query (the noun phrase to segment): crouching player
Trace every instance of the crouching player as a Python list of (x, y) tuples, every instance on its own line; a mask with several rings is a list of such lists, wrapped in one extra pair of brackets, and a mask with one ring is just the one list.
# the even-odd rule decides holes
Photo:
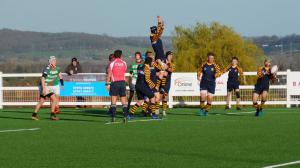
[(156, 90), (155, 86), (156, 72), (153, 66), (153, 60), (150, 56), (145, 59), (144, 65), (139, 66), (138, 71), (138, 76), (136, 86), (136, 92), (138, 100), (138, 101), (131, 109), (128, 119), (132, 119), (134, 114), (137, 110), (142, 104), (144, 100), (144, 96), (148, 98), (150, 103), (149, 108), (152, 115), (152, 119), (158, 119), (158, 117), (156, 113), (155, 114), (156, 108), (156, 101), (154, 93)]
[(110, 109), (112, 120), (110, 121), (115, 122), (115, 119), (117, 107), (116, 102), (117, 104), (117, 97), (120, 96), (123, 109), (124, 120), (122, 121), (126, 122), (127, 120), (128, 111), (127, 107), (126, 98), (126, 90), (125, 75), (127, 67), (126, 62), (121, 59), (122, 55), (122, 51), (117, 49), (114, 53), (114, 60), (109, 64), (107, 77), (106, 80), (106, 89), (109, 90), (109, 93), (111, 97), (111, 105)]
[(166, 59), (167, 66), (168, 68), (166, 69), (167, 75), (166, 79), (166, 83), (165, 85), (161, 85), (161, 86), (165, 92), (164, 94), (162, 91), (161, 95), (162, 93), (162, 107), (163, 113), (162, 111), (163, 116), (166, 116), (167, 106), (168, 96), (171, 84), (171, 78), (172, 74), (175, 70), (175, 66), (173, 62), (173, 53), (172, 51), (168, 51), (167, 50), (166, 55), (167, 61)]
[[(207, 116), (212, 104), (213, 96), (215, 93), (216, 82), (216, 78), (220, 76), (222, 73), (219, 66), (214, 61), (214, 54), (212, 53), (208, 53), (207, 56), (207, 62), (198, 67), (197, 76), (198, 81), (200, 81), (200, 116)], [(207, 103), (205, 106), (205, 101), (207, 95)]]
[[(271, 65), (270, 61), (266, 59), (264, 62), (264, 66), (260, 67), (257, 72), (257, 77), (258, 77), (253, 94), (253, 105), (256, 109), (255, 117), (256, 116), (262, 116), (263, 114), (263, 110), (262, 112), (265, 103), (267, 99), (269, 89), (270, 81), (274, 82), (277, 80), (276, 73), (272, 74), (271, 71)], [(259, 106), (258, 101), (257, 103), (259, 96), (261, 99), (261, 103)]]
[(246, 80), (245, 82), (245, 77), (242, 70), (238, 65), (238, 59), (237, 57), (233, 57), (232, 59), (232, 63), (224, 70), (224, 73), (228, 72), (227, 90), (227, 98), (225, 110), (230, 108), (229, 105), (231, 100), (232, 94), (233, 91), (236, 95), (236, 108), (237, 110), (241, 110), (240, 105), (240, 95), (239, 84), (240, 86), (239, 78), (240, 76), (243, 80), (245, 84)]
[(60, 90), (59, 85), (59, 81), (61, 85), (62, 90), (64, 86), (64, 83), (61, 72), (60, 68), (56, 66), (56, 60), (55, 56), (50, 56), (49, 63), (49, 64), (43, 71), (41, 79), (39, 85), (40, 99), (37, 105), (36, 105), (34, 113), (32, 115), (32, 120), (38, 120), (38, 118), (37, 114), (40, 109), (44, 103), (47, 97), (51, 99), (51, 112), (50, 119), (53, 120), (59, 120), (58, 116), (57, 118), (55, 112), (55, 111), (58, 105), (59, 92)]

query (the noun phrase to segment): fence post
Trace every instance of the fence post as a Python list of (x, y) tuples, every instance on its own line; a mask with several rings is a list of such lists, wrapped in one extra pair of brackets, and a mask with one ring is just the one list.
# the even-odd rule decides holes
[(287, 69), (286, 82), (287, 80), (286, 85), (287, 90), (286, 93), (286, 97), (287, 95), (286, 99), (287, 103), (286, 101), (286, 107), (289, 108), (291, 107), (291, 88), (289, 86), (291, 78), (290, 74), (291, 70), (289, 69)]
[(169, 99), (168, 97), (169, 104), (169, 108), (173, 108), (173, 96), (170, 94), (168, 94)]
[(3, 74), (0, 70), (0, 109), (3, 109), (3, 79), (2, 74)]

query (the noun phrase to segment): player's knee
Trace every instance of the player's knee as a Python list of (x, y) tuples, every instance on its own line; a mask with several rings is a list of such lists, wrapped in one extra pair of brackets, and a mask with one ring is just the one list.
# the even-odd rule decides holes
[(240, 95), (240, 91), (236, 91), (235, 94), (236, 92), (236, 98), (240, 98), (241, 96)]

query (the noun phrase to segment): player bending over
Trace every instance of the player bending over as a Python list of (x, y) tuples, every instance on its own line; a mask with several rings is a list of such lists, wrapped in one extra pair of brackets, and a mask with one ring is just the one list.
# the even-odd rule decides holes
[[(271, 73), (271, 65), (270, 61), (266, 59), (264, 62), (264, 66), (260, 67), (257, 72), (257, 80), (253, 94), (253, 105), (256, 109), (255, 117), (256, 116), (262, 116), (263, 114), (263, 110), (262, 112), (265, 103), (267, 100), (268, 93), (270, 84), (270, 81), (274, 82), (277, 80), (276, 73), (278, 72)], [(259, 106), (258, 101), (257, 103), (259, 96), (261, 99), (261, 103)]]
[[(200, 116), (207, 116), (208, 114), (209, 109), (210, 109), (212, 104), (213, 96), (215, 93), (216, 82), (216, 78), (220, 76), (222, 74), (219, 66), (214, 61), (214, 54), (212, 53), (208, 53), (207, 56), (207, 62), (198, 67), (197, 76), (198, 81), (200, 81)], [(205, 106), (205, 100), (207, 96), (207, 103)]]
[(39, 85), (40, 98), (38, 104), (36, 105), (34, 113), (32, 115), (32, 119), (34, 120), (38, 120), (38, 118), (37, 114), (40, 109), (44, 103), (47, 97), (51, 99), (51, 112), (50, 119), (53, 120), (60, 120), (58, 119), (60, 118), (56, 117), (55, 110), (58, 105), (59, 92), (60, 90), (59, 85), (59, 81), (61, 85), (61, 89), (65, 88), (64, 87), (64, 83), (61, 72), (60, 68), (56, 66), (56, 60), (55, 56), (50, 56), (49, 60), (49, 64), (43, 71), (41, 79)]
[(152, 115), (152, 119), (158, 119), (158, 117), (156, 113), (156, 101), (155, 94), (153, 93), (157, 92), (155, 86), (156, 78), (156, 72), (153, 66), (153, 58), (149, 57), (146, 57), (144, 64), (138, 68), (138, 76), (136, 86), (136, 90), (138, 101), (131, 109), (128, 119), (132, 119), (134, 114), (137, 110), (142, 104), (146, 96), (149, 100), (149, 103), (150, 111)]
[(230, 108), (229, 105), (231, 100), (232, 94), (233, 91), (236, 95), (236, 108), (237, 110), (241, 110), (240, 105), (240, 95), (239, 84), (240, 86), (239, 78), (240, 76), (243, 80), (245, 84), (246, 82), (246, 80), (242, 70), (238, 65), (238, 59), (237, 57), (233, 57), (232, 60), (231, 65), (228, 66), (224, 71), (224, 73), (228, 72), (227, 89), (227, 99), (225, 109), (229, 109)]
[(109, 64), (107, 77), (106, 80), (106, 89), (109, 90), (109, 93), (111, 97), (111, 106), (110, 110), (111, 114), (111, 122), (115, 122), (116, 113), (117, 107), (116, 102), (117, 104), (117, 97), (120, 96), (123, 109), (123, 114), (124, 116), (123, 121), (126, 122), (128, 113), (127, 109), (126, 96), (126, 90), (125, 75), (127, 68), (126, 62), (122, 60), (122, 51), (117, 49), (114, 53), (114, 60)]

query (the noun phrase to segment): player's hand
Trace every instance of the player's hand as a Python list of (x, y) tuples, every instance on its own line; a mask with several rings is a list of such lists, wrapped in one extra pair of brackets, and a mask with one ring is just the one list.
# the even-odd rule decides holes
[(161, 22), (162, 21), (160, 16), (157, 16), (158, 23), (159, 22)]
[(64, 86), (61, 86), (61, 90), (64, 90)]
[(73, 73), (73, 70), (70, 70), (70, 74), (73, 75), (74, 71)]
[(110, 86), (108, 84), (106, 87), (107, 92), (108, 91), (110, 90)]

